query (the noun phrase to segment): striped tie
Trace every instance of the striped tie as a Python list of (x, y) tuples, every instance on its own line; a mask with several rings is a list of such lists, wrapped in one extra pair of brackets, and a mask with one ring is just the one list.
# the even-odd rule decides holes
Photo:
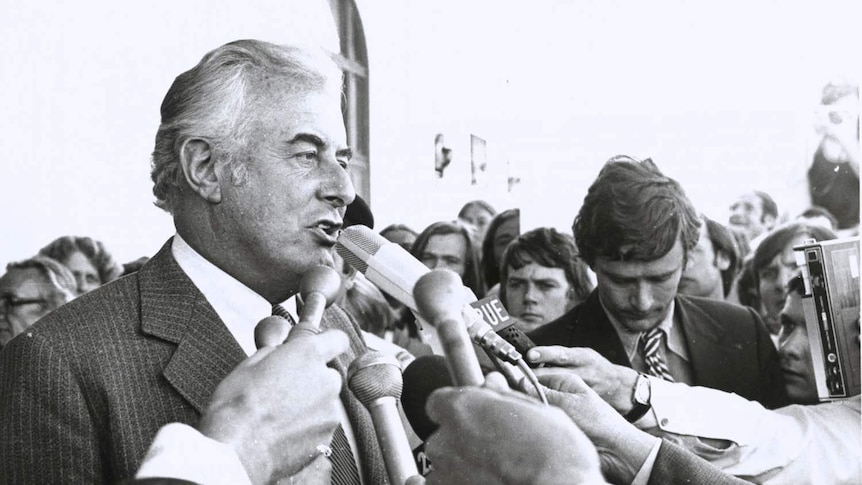
[(660, 350), (664, 334), (660, 328), (656, 327), (640, 336), (640, 342), (643, 354), (644, 360), (648, 368), (649, 374), (663, 379), (670, 382), (675, 382), (666, 364), (661, 356)]
[[(335, 430), (330, 445), (332, 452), (329, 458), (332, 466), (331, 481), (331, 485), (360, 485), (360, 481), (358, 471), (349, 442), (342, 426), (339, 424)], [(295, 320), (289, 312), (279, 304), (275, 304), (272, 308), (272, 314), (286, 319), (292, 326), (296, 324)]]
[(272, 315), (281, 317), (285, 319), (289, 322), (291, 326), (294, 326), (296, 323), (295, 319), (292, 316), (286, 309), (279, 304), (272, 305)]

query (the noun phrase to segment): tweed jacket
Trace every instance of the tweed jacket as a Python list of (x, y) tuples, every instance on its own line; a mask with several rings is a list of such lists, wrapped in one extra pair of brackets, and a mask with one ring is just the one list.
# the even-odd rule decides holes
[[(748, 399), (759, 401), (766, 407), (771, 409), (788, 404), (783, 378), (779, 365), (777, 352), (760, 317), (750, 308), (714, 300), (677, 295), (675, 299), (675, 323), (679, 322), (688, 350), (695, 385), (702, 386), (735, 393)], [(527, 335), (538, 345), (553, 345), (590, 347), (615, 364), (631, 367), (631, 363), (615, 330), (599, 301), (598, 291), (594, 290), (588, 298), (558, 319), (532, 331)]]
[[(208, 302), (171, 256), (170, 241), (138, 272), (104, 286), (73, 301), (51, 313), (6, 346), (0, 356), (0, 483), (113, 483), (133, 476), (160, 426), (174, 421), (196, 426), (218, 383), (247, 356)], [(341, 395), (356, 437), (367, 484), (387, 483), (386, 473), (369, 413), (344, 385)], [(338, 307), (327, 309), (321, 327), (342, 329), (350, 338), (350, 349), (331, 364), (344, 374), (353, 358), (366, 350), (356, 324)]]
[(647, 485), (672, 485), (681, 484), (694, 485), (699, 484), (722, 485), (741, 485), (749, 483), (726, 473), (705, 460), (684, 449), (673, 444), (668, 441), (663, 440), (660, 447)]

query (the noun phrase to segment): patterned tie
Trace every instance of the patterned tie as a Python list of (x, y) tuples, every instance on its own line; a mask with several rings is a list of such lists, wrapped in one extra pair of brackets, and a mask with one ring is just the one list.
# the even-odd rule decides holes
[(675, 382), (666, 364), (662, 358), (660, 352), (661, 345), (664, 334), (660, 328), (656, 327), (640, 336), (640, 342), (644, 360), (647, 365), (649, 374), (663, 379), (670, 382)]
[(279, 304), (272, 305), (272, 315), (281, 317), (285, 319), (289, 322), (291, 326), (294, 326), (296, 323), (295, 319), (292, 316), (286, 309)]
[[(332, 465), (331, 484), (336, 485), (360, 485), (360, 480), (357, 467), (354, 458), (349, 442), (340, 423), (335, 430), (330, 445), (332, 452), (330, 456), (328, 457)], [(280, 305), (275, 303), (272, 308), (272, 314), (284, 318), (293, 326), (296, 322), (289, 312)]]

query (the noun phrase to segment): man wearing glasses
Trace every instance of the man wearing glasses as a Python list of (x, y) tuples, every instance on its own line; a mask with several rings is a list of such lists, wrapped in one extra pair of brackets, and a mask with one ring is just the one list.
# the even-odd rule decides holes
[(76, 286), (74, 277), (66, 267), (50, 258), (38, 256), (23, 261), (11, 263), (7, 266), (6, 271), (0, 279), (0, 348), (4, 347), (8, 342), (42, 317), (70, 300), (74, 297)]

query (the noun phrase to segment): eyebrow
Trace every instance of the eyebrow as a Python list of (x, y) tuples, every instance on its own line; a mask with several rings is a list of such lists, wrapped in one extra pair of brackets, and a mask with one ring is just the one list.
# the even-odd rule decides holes
[[(312, 144), (319, 148), (323, 148), (327, 145), (319, 136), (309, 133), (298, 133), (286, 143), (293, 145), (292, 144), (303, 142)], [(341, 158), (347, 158), (348, 160), (352, 158), (354, 153), (352, 148), (346, 147), (336, 151), (336, 157)]]

